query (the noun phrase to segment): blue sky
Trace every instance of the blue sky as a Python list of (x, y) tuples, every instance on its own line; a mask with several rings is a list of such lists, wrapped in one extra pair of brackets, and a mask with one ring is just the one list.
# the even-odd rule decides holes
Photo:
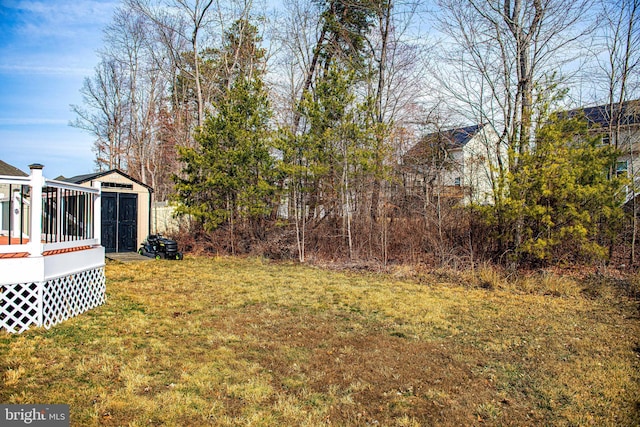
[(0, 159), (27, 172), (29, 164), (40, 163), (45, 165), (44, 174), (47, 178), (55, 178), (61, 175), (68, 177), (95, 171), (92, 137), (84, 131), (69, 126), (69, 122), (74, 119), (70, 104), (81, 104), (81, 95), (79, 91), (85, 77), (90, 77), (98, 60), (96, 52), (102, 45), (102, 30), (110, 21), (119, 0), (0, 0)]

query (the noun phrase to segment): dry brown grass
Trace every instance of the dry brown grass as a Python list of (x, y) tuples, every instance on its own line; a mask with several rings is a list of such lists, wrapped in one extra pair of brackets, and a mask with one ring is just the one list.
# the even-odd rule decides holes
[(372, 425), (400, 426), (517, 425), (640, 425), (640, 377), (638, 305), (635, 299), (585, 296), (579, 281), (547, 275), (518, 282), (488, 268), (471, 275), (444, 273), (412, 276), (408, 270), (389, 275), (330, 271), (286, 263), (271, 263), (262, 259), (188, 258), (181, 262), (162, 261), (136, 264), (108, 264), (108, 300), (105, 305), (48, 330), (34, 330), (19, 336), (0, 335), (1, 403), (69, 403), (73, 425), (173, 425), (177, 426)]

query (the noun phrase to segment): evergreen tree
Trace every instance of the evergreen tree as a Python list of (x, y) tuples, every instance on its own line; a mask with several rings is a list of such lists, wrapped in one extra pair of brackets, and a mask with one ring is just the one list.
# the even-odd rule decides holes
[[(578, 117), (569, 118), (553, 114), (537, 129), (535, 143), (531, 150), (519, 155), (519, 169), (508, 176), (508, 193), (501, 208), (503, 217), (513, 225), (509, 229), (514, 235), (501, 236), (511, 243), (516, 261), (555, 262), (582, 260), (605, 259), (607, 254), (605, 246), (615, 232), (615, 224), (621, 221), (625, 178), (610, 175), (610, 171), (620, 153), (610, 145), (602, 145), (600, 136), (589, 134), (586, 119)], [(494, 210), (487, 207), (485, 213)]]
[[(232, 230), (236, 219), (259, 220), (271, 212), (275, 190), (274, 161), (270, 153), (270, 133), (268, 125), (271, 114), (267, 93), (257, 64), (265, 57), (263, 51), (257, 47), (259, 39), (253, 32), (253, 52), (258, 53), (251, 69), (238, 68), (215, 109), (207, 118), (203, 127), (196, 132), (195, 137), (197, 144), (196, 148), (180, 147), (179, 155), (185, 166), (181, 177), (176, 177), (177, 199), (181, 202), (178, 213), (189, 214), (201, 221), (206, 230), (212, 230), (227, 222)], [(237, 24), (232, 29), (241, 29)]]
[(366, 111), (368, 104), (359, 100), (355, 93), (357, 74), (351, 67), (332, 63), (316, 81), (314, 93), (307, 93), (300, 104), (300, 110), (306, 132), (296, 135), (283, 131), (279, 147), (283, 153), (279, 168), (287, 177), (290, 200), (294, 202), (293, 208), (298, 234), (299, 259), (304, 260), (304, 227), (309, 215), (315, 215), (321, 219), (328, 218), (327, 225), (334, 228), (331, 235), (342, 236), (351, 256), (353, 251), (352, 217), (363, 194), (362, 189), (365, 176), (371, 173), (373, 166), (373, 145), (375, 140), (369, 115)]

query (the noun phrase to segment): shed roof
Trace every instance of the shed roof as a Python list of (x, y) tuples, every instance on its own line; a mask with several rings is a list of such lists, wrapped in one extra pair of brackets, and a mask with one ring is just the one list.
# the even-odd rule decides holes
[(79, 175), (69, 178), (64, 178), (60, 180), (71, 183), (78, 184), (82, 184), (90, 181), (95, 180), (114, 173), (118, 174), (138, 184), (147, 188), (151, 193), (154, 190), (149, 185), (145, 184), (138, 180), (117, 169), (111, 169), (111, 170), (87, 174)]

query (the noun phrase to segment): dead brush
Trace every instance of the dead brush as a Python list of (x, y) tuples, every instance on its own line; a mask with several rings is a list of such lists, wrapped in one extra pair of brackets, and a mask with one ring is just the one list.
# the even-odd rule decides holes
[(525, 293), (532, 294), (547, 295), (557, 297), (579, 297), (584, 289), (572, 278), (559, 275), (555, 273), (545, 271), (540, 274), (522, 276), (516, 279), (513, 287), (517, 290)]
[(640, 272), (636, 272), (630, 276), (629, 280), (625, 281), (623, 288), (624, 292), (627, 296), (636, 300), (640, 299)]
[(595, 272), (585, 277), (581, 282), (585, 285), (581, 293), (585, 296), (593, 299), (614, 300), (620, 297), (636, 300), (640, 299), (640, 272), (637, 271), (625, 274), (620, 274), (619, 272), (605, 271), (604, 273), (600, 272)]
[(476, 286), (485, 289), (491, 290), (500, 289), (505, 287), (505, 281), (504, 274), (500, 271), (498, 267), (487, 264), (482, 264), (474, 273)]
[(504, 274), (499, 267), (494, 266), (490, 264), (483, 264), (476, 268), (460, 270), (459, 269), (441, 268), (433, 271), (432, 274), (438, 281), (457, 285), (469, 288), (477, 288), (489, 290), (503, 289), (507, 287), (507, 282)]

